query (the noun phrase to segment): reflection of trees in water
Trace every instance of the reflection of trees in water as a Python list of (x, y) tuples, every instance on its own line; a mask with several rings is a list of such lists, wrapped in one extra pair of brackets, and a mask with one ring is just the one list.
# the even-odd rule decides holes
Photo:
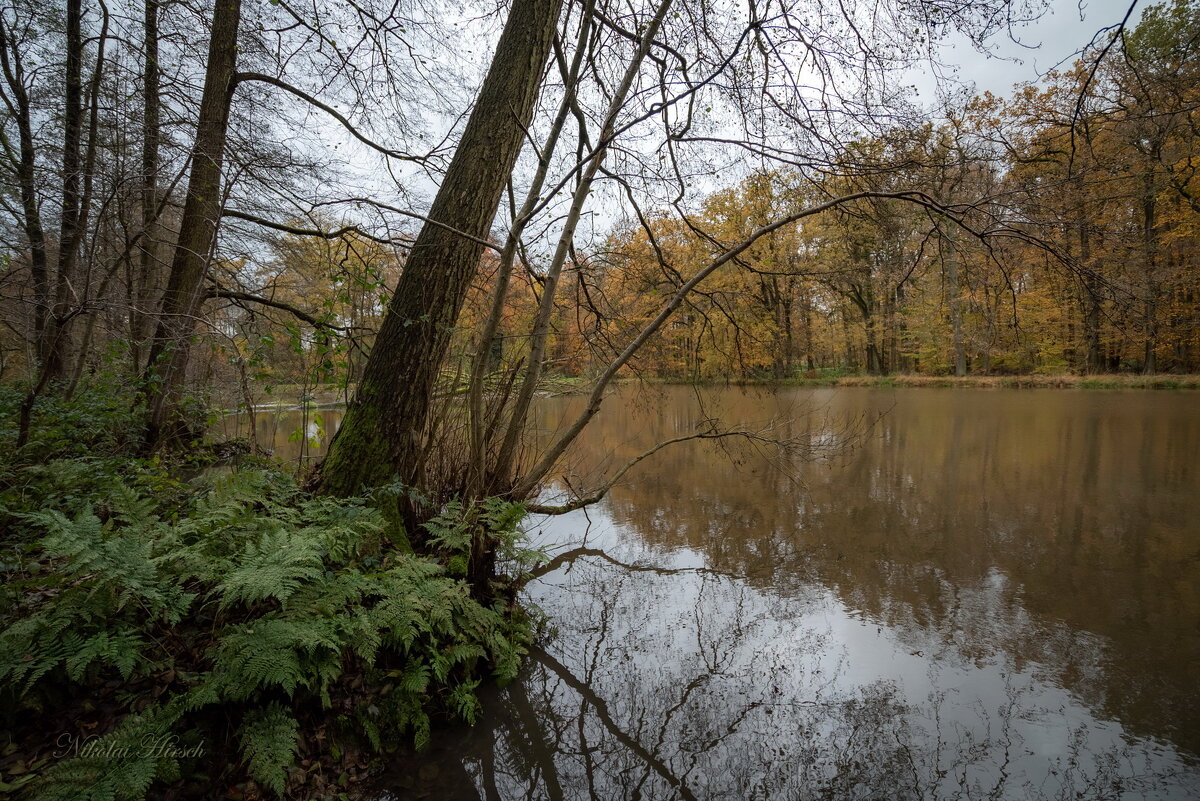
[(1064, 741), (1057, 757), (1046, 758), (1039, 717), (1050, 720), (1063, 710), (1037, 706), (1034, 684), (1028, 677), (1008, 676), (998, 697), (950, 710), (945, 687), (929, 698), (909, 699), (894, 681), (857, 679), (832, 633), (813, 625), (821, 604), (761, 594), (742, 581), (684, 570), (673, 574), (632, 573), (591, 557), (575, 563), (563, 585), (550, 591), (568, 608), (555, 610), (562, 629), (543, 651), (535, 654), (522, 680), (496, 695), (485, 720), (450, 752), (464, 780), (453, 791), (453, 798), (520, 799), (1033, 799), (1167, 797), (1190, 777), (1170, 778), (1170, 766), (1139, 745), (1096, 736), (1087, 723), (1050, 726)]
[[(899, 404), (840, 465), (779, 464), (748, 451), (723, 452), (701, 443), (665, 451), (614, 490), (605, 510), (651, 559), (667, 564), (681, 547), (703, 554), (706, 563), (741, 580), (698, 574), (629, 573), (590, 557), (573, 569), (553, 596), (552, 618), (563, 630), (517, 684), (496, 695), (486, 720), (446, 750), (430, 797), (537, 798), (1052, 798), (1187, 797), (1200, 783), (1195, 767), (1183, 769), (1170, 748), (1120, 739), (1120, 729), (1065, 708), (1077, 698), (1098, 716), (1119, 719), (1131, 733), (1156, 736), (1200, 752), (1200, 710), (1193, 672), (1200, 659), (1200, 586), (1195, 536), (1200, 418), (1172, 396), (919, 391), (920, 407)], [(935, 671), (1004, 673), (1003, 692), (968, 702), (972, 690), (931, 674), (929, 697), (885, 680), (856, 678), (836, 635), (804, 612), (820, 606), (823, 587), (863, 620), (882, 626)], [(570, 468), (575, 477), (596, 477), (661, 439), (687, 432), (715, 411), (696, 407), (688, 393), (671, 390), (642, 401), (640, 410), (598, 419)], [(839, 406), (808, 411), (732, 391), (721, 396), (719, 411), (735, 423), (794, 415), (793, 433), (838, 427)], [(840, 393), (850, 414), (895, 403), (888, 393)], [(573, 398), (544, 403), (547, 429)], [(1042, 683), (1071, 691), (1046, 695)]]
[[(813, 581), (833, 589), (845, 604), (904, 633), (913, 648), (978, 664), (1010, 660), (1014, 670), (1036, 669), (1075, 692), (1095, 709), (1151, 736), (1165, 737), (1200, 753), (1200, 703), (1192, 668), (1200, 662), (1200, 585), (1194, 528), (1200, 490), (1193, 463), (1200, 446), (1200, 421), (1179, 398), (1143, 394), (914, 391), (907, 394), (840, 392), (822, 409), (789, 408), (786, 399), (736, 392), (712, 393), (723, 415), (736, 420), (795, 414), (795, 430), (836, 428), (838, 415), (895, 405), (843, 464), (776, 464), (747, 455), (739, 464), (705, 443), (686, 444), (656, 455), (652, 463), (610, 493), (611, 516), (663, 552), (683, 546), (701, 550), (715, 567), (777, 592), (802, 591)], [(687, 391), (667, 390), (625, 415), (599, 419), (573, 469), (584, 477), (694, 425), (708, 414)]]

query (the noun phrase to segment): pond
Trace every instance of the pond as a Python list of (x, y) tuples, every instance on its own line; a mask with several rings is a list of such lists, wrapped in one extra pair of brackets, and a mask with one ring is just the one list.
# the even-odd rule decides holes
[[(858, 799), (1197, 798), (1200, 792), (1200, 396), (1187, 393), (1048, 390), (758, 390), (625, 387), (610, 400), (563, 471), (575, 488), (587, 488), (655, 442), (694, 431), (712, 417), (808, 446), (809, 456), (786, 454), (769, 444), (720, 440), (676, 444), (640, 464), (598, 505), (569, 515), (528, 521), (534, 543), (558, 553), (586, 546), (529, 586), (527, 597), (544, 611), (553, 628), (517, 682), (487, 694), (484, 717), (475, 727), (443, 732), (420, 770), (398, 769), (386, 777), (380, 798), (595, 799)], [(548, 437), (583, 400), (544, 398), (536, 412), (542, 435)], [(292, 460), (316, 444), (285, 441), (304, 421), (285, 418), (274, 429)], [(322, 427), (332, 431), (339, 414), (323, 410)]]

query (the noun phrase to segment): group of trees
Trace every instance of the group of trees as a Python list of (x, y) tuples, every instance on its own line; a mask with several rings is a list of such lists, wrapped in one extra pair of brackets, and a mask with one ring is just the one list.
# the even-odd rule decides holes
[[(654, 317), (660, 302), (683, 284), (687, 265), (703, 265), (714, 243), (736, 243), (791, 210), (861, 191), (880, 192), (763, 237), (689, 295), (669, 327), (634, 360), (649, 375), (686, 380), (794, 377), (821, 368), (930, 374), (1154, 371), (1200, 371), (1200, 271), (1196, 262), (1197, 125), (1200, 18), (1183, 4), (1150, 9), (1141, 25), (1124, 39), (1124, 57), (1049, 75), (1043, 86), (1025, 86), (1006, 101), (990, 95), (964, 103), (939, 124), (927, 123), (848, 145), (840, 161), (857, 169), (816, 179), (793, 168), (754, 172), (736, 184), (709, 193), (689, 219), (663, 214), (623, 225), (577, 266), (572, 294), (561, 303), (551, 363), (566, 374), (585, 375), (603, 367), (610, 357), (606, 345)], [(918, 187), (928, 194), (928, 205), (885, 197), (906, 187)]]
[[(882, 176), (834, 176), (816, 183), (792, 171), (759, 172), (708, 196), (692, 222), (656, 217), (648, 228), (630, 225), (611, 237), (579, 274), (580, 294), (604, 298), (605, 307), (585, 310), (581, 326), (564, 322), (559, 350), (565, 368), (587, 373), (598, 362), (582, 354), (614, 328), (654, 314), (655, 298), (679, 285), (667, 265), (701, 261), (713, 238), (734, 242), (789, 209), (858, 190), (920, 186), (940, 205), (961, 214), (954, 222), (931, 208), (884, 197), (865, 198), (761, 239), (729, 268), (689, 295), (685, 311), (639, 358), (650, 374), (688, 380), (736, 377), (788, 378), (819, 368), (935, 374), (1060, 372), (1200, 371), (1200, 275), (1196, 261), (1196, 81), (1196, 33), (1187, 52), (1159, 46), (1157, 74), (1176, 88), (1146, 90), (1157, 104), (1149, 109), (1138, 90), (1121, 84), (1143, 63), (1128, 61), (1094, 76), (1083, 70), (1052, 76), (1046, 88), (1030, 87), (1007, 103), (990, 96), (972, 101), (956, 117), (854, 145), (846, 157), (902, 166)], [(1186, 21), (1154, 9), (1128, 43), (1133, 52), (1147, 53), (1150, 38)], [(1106, 99), (1077, 110), (1082, 83), (1090, 79)]]
[[(458, 16), (422, 2), (319, 4), (217, 0), (211, 5), (67, 1), (65, 9), (21, 0), (0, 10), (0, 225), (8, 265), (0, 276), (0, 367), (29, 382), (28, 411), (43, 392), (71, 393), (94, 373), (126, 375), (145, 409), (147, 450), (189, 433), (180, 409), (188, 387), (213, 379), (340, 380), (354, 392), (346, 418), (312, 487), (339, 495), (395, 480), (420, 491), (401, 510), (413, 525), (449, 495), (531, 497), (597, 411), (613, 378), (632, 368), (689, 380), (731, 375), (789, 376), (821, 367), (958, 372), (1054, 368), (1192, 370), (1200, 359), (1194, 248), (1198, 9), (1188, 0), (1150, 10), (1137, 29), (1107, 28), (1077, 67), (1004, 100), (990, 96), (950, 107), (939, 124), (906, 101), (899, 77), (951, 32), (977, 44), (1021, 16), (1009, 0), (798, 7), (789, 0), (703, 3), (515, 0), (504, 10)], [(590, 399), (552, 441), (534, 447), (525, 436), (532, 401), (547, 374), (589, 375)], [(488, 68), (463, 41), (495, 41)], [(438, 186), (427, 206), (420, 188)]]

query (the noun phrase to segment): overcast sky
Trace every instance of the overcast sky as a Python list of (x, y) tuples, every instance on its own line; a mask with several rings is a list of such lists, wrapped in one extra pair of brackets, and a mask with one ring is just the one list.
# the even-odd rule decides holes
[[(958, 66), (957, 77), (961, 80), (974, 83), (979, 94), (987, 90), (998, 95), (1007, 95), (1015, 83), (1036, 80), (1048, 71), (1060, 65), (1069, 66), (1080, 50), (1088, 44), (1100, 29), (1118, 24), (1128, 10), (1132, 0), (1051, 0), (1048, 12), (1039, 19), (1013, 32), (1017, 41), (1004, 37), (994, 37), (989, 43), (993, 58), (981, 53), (958, 37), (943, 45), (943, 62)], [(924, 72), (912, 78), (923, 100), (933, 101), (934, 77)], [(1152, 3), (1140, 0), (1129, 21), (1129, 28), (1135, 27), (1143, 9)]]
[[(1118, 24), (1127, 12), (1131, 0), (1050, 0), (1050, 7), (1042, 17), (1013, 31), (1013, 39), (998, 34), (987, 42), (991, 56), (979, 52), (962, 38), (952, 39), (942, 45), (941, 60), (959, 81), (974, 84), (976, 93), (987, 91), (1006, 97), (1016, 83), (1037, 80), (1048, 71), (1059, 66), (1069, 65), (1100, 29)], [(377, 157), (347, 137), (341, 129), (329, 120), (318, 116), (311, 123), (326, 127), (325, 135), (331, 143), (337, 143), (340, 152), (363, 184), (362, 194), (385, 197), (390, 183), (380, 169)], [(926, 64), (912, 70), (902, 83), (917, 86), (919, 103), (936, 105), (935, 85), (938, 79)], [(413, 173), (401, 182), (419, 197), (431, 198), (436, 190), (436, 180)], [(1139, 0), (1128, 27), (1135, 27), (1143, 9), (1155, 1)], [(480, 59), (490, 54), (489, 46), (484, 46), (485, 37), (479, 44)], [(614, 211), (621, 205), (620, 198), (614, 197), (612, 207)], [(397, 200), (402, 206), (409, 201)]]

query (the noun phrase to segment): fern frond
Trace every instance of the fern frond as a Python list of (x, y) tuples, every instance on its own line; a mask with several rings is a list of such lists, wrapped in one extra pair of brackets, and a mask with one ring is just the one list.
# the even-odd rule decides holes
[(298, 723), (289, 711), (276, 701), (267, 706), (248, 712), (239, 730), (242, 754), (252, 777), (278, 795), (282, 795), (286, 787), (287, 771), (292, 765), (298, 749)]
[(176, 714), (166, 708), (152, 707), (141, 715), (128, 717), (111, 733), (104, 737), (86, 742), (81, 748), (79, 755), (51, 766), (30, 788), (30, 796), (38, 801), (130, 801), (144, 798), (155, 779), (178, 775), (178, 765), (169, 748), (162, 747), (174, 741), (170, 730), (177, 720)]
[(263, 531), (257, 542), (250, 544), (236, 560), (234, 568), (218, 586), (223, 609), (237, 603), (253, 604), (271, 597), (284, 602), (306, 581), (314, 581), (324, 574), (322, 555), (313, 541), (302, 537), (294, 537), (282, 529)]
[(133, 674), (135, 666), (140, 659), (140, 652), (144, 645), (144, 641), (135, 628), (124, 626), (113, 632), (102, 631), (92, 636), (74, 650), (65, 662), (68, 677), (75, 681), (81, 681), (88, 667), (95, 662), (112, 665), (117, 668), (125, 680), (129, 680)]
[[(238, 626), (221, 638), (217, 648), (215, 669), (222, 693), (233, 700), (244, 700), (261, 688), (280, 687), (290, 696), (300, 686), (308, 684), (308, 677), (302, 663), (302, 649), (322, 638), (292, 622), (276, 618), (260, 620)], [(337, 643), (329, 640), (328, 645), (336, 649)]]
[(475, 692), (481, 680), (474, 680), (461, 682), (453, 687), (448, 698), (448, 705), (453, 712), (463, 720), (472, 725), (476, 722), (482, 709), (480, 702)]

